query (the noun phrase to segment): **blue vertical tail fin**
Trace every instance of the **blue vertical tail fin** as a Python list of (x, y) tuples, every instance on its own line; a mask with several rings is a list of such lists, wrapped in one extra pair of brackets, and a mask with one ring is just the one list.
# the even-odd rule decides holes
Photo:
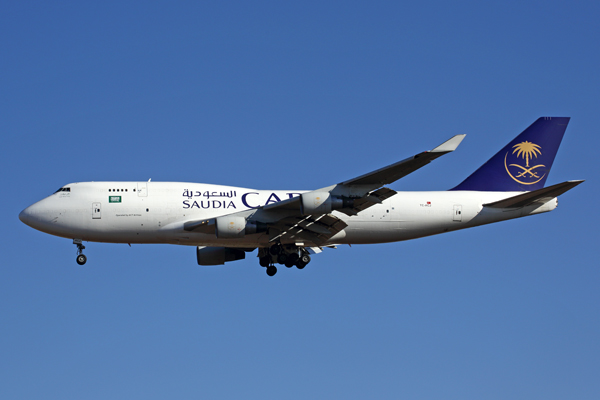
[(490, 191), (531, 191), (543, 188), (554, 160), (570, 118), (566, 117), (542, 117), (537, 120), (460, 184), (451, 190)]

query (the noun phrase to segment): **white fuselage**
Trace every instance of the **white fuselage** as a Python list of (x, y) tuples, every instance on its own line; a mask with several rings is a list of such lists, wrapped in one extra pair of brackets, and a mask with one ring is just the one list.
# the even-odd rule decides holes
[[(19, 216), (25, 223), (43, 232), (67, 238), (89, 241), (119, 243), (164, 243), (199, 246), (218, 246), (251, 248), (268, 246), (269, 236), (263, 233), (253, 234), (237, 239), (220, 239), (213, 234), (184, 231), (183, 224), (189, 221), (202, 220), (251, 209), (295, 197), (306, 191), (290, 190), (267, 191), (206, 184), (171, 182), (84, 182), (67, 185), (70, 191), (59, 191), (25, 209)], [(443, 191), (439, 192), (400, 192), (388, 199), (351, 217), (333, 210), (334, 215), (349, 225), (330, 238), (326, 244), (363, 244), (402, 241), (554, 210), (557, 205), (556, 197), (542, 205), (533, 205), (516, 209), (498, 209), (483, 207), (484, 204), (514, 196), (520, 193), (508, 192)]]

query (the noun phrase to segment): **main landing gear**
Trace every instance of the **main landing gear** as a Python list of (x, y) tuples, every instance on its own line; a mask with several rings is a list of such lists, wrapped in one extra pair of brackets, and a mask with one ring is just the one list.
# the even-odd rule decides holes
[(77, 264), (82, 265), (86, 264), (87, 258), (83, 253), (83, 249), (84, 251), (85, 247), (82, 243), (82, 240), (78, 239), (74, 239), (72, 243), (77, 245), (77, 255), (76, 260)]
[(261, 248), (259, 251), (259, 264), (266, 269), (267, 276), (273, 276), (278, 272), (275, 263), (284, 265), (288, 268), (295, 266), (299, 269), (303, 269), (311, 260), (311, 259), (308, 253), (305, 249), (294, 246), (284, 246), (277, 244), (267, 248)]

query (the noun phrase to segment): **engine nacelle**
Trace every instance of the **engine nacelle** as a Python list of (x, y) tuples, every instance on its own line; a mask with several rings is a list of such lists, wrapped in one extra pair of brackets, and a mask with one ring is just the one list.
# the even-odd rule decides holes
[(301, 206), (303, 215), (320, 214), (325, 214), (329, 213), (333, 210), (349, 207), (352, 208), (354, 203), (352, 199), (341, 197), (334, 197), (328, 192), (310, 192), (301, 194)]
[(324, 214), (328, 213), (332, 211), (332, 200), (330, 192), (309, 192), (301, 194), (301, 198), (302, 212), (303, 215), (318, 214)]
[(228, 238), (232, 239), (239, 238), (243, 238), (246, 234), (250, 235), (251, 234), (266, 232), (268, 228), (267, 224), (259, 222), (247, 221), (244, 217), (236, 216), (223, 216), (215, 218), (215, 233), (218, 238)]
[(217, 238), (242, 238), (245, 236), (246, 222), (246, 218), (239, 216), (224, 216), (216, 218), (215, 224), (216, 222), (216, 234)]
[(208, 266), (215, 265), (222, 265), (226, 262), (245, 259), (245, 252), (242, 250), (233, 248), (217, 247), (209, 247), (197, 246), (197, 259), (198, 265)]

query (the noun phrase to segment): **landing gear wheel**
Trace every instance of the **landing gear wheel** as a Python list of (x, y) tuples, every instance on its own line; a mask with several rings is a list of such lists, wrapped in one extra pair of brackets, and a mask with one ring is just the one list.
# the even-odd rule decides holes
[(304, 253), (305, 254), (302, 254), (298, 260), (297, 259), (296, 265), (298, 269), (303, 269), (311, 260), (310, 256), (308, 254)]
[(264, 256), (266, 257), (260, 257), (259, 260), (259, 264), (263, 267), (268, 267), (270, 263), (270, 257), (268, 256)]
[(268, 266), (266, 270), (267, 275), (270, 276), (274, 276), (277, 272), (277, 268), (274, 266)]
[(269, 250), (270, 254), (275, 256), (281, 253), (282, 249), (280, 245), (276, 244), (276, 245), (271, 246)]
[(293, 262), (288, 258), (289, 259), (285, 262), (285, 266), (288, 268), (290, 268), (294, 266), (295, 264), (295, 262)]
[(280, 253), (277, 257), (277, 263), (280, 264), (285, 264), (288, 258), (287, 254), (283, 253)]
[(84, 254), (79, 254), (76, 258), (76, 260), (77, 264), (82, 265), (86, 264), (87, 258)]

